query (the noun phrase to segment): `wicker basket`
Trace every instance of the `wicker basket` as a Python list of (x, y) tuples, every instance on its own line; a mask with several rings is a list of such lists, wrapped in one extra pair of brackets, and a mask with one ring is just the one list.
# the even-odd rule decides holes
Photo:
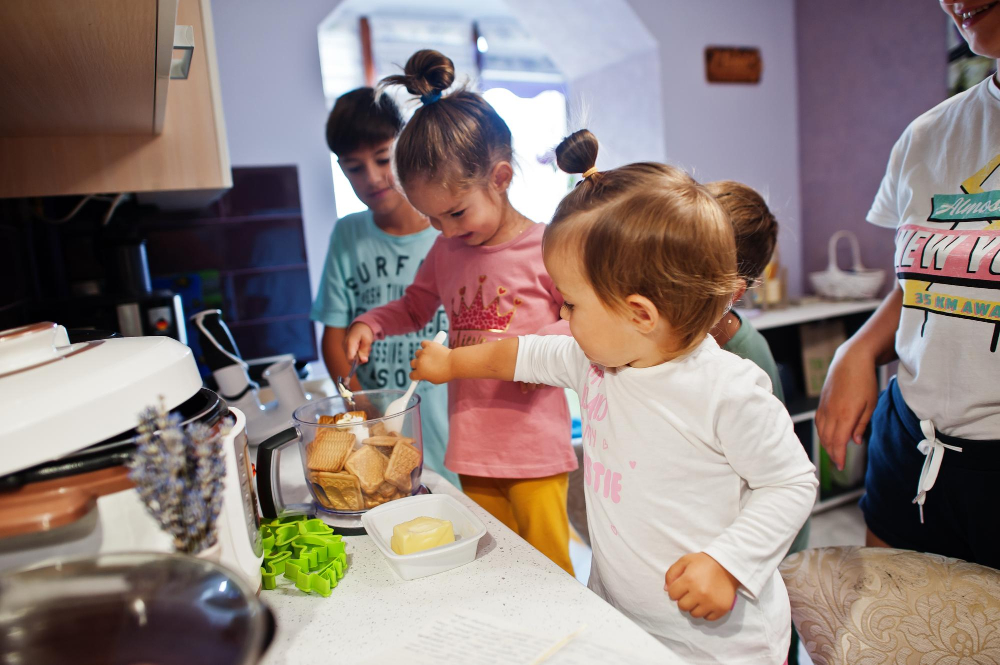
[[(885, 271), (880, 269), (865, 269), (861, 263), (858, 240), (851, 231), (841, 230), (832, 235), (829, 242), (829, 264), (826, 270), (810, 273), (810, 281), (818, 294), (825, 297), (837, 299), (864, 299), (873, 298), (878, 292), (885, 278)], [(842, 238), (846, 238), (850, 244), (853, 257), (853, 269), (849, 271), (841, 270), (837, 264), (837, 244)]]

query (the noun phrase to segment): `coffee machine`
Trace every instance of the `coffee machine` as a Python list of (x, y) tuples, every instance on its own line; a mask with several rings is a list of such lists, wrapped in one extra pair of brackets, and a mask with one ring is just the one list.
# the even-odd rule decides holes
[(180, 295), (169, 291), (152, 289), (144, 240), (131, 240), (111, 247), (112, 264), (115, 268), (119, 293), (115, 305), (115, 317), (117, 321), (117, 330), (126, 337), (152, 336), (168, 336), (187, 344), (184, 314)]
[(101, 255), (105, 276), (104, 283), (90, 282), (74, 285), (74, 296), (46, 300), (36, 304), (31, 312), (35, 318), (61, 321), (68, 329), (92, 329), (117, 333), (125, 337), (158, 336), (170, 337), (186, 345), (187, 337), (182, 301), (180, 295), (167, 290), (152, 289), (144, 238), (119, 238), (108, 241), (104, 246)]

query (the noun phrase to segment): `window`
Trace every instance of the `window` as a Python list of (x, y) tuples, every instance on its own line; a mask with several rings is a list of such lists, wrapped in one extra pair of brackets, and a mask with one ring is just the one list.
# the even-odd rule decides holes
[[(451, 57), (456, 66), (456, 82), (479, 90), (511, 128), (517, 169), (510, 195), (513, 206), (532, 220), (547, 222), (571, 184), (571, 178), (556, 169), (551, 151), (567, 132), (567, 108), (564, 78), (538, 44), (506, 10), (502, 3), (477, 3), (477, 11), (488, 11), (489, 15), (475, 16), (461, 13), (467, 7), (447, 0), (432, 0), (425, 5), (425, 14), (418, 15), (401, 5), (397, 7), (348, 0), (319, 27), (319, 44), (324, 90), (329, 108), (339, 95), (365, 84), (365, 54), (363, 49), (361, 8), (370, 9), (365, 17), (371, 45), (369, 56), (376, 80), (399, 71), (409, 56), (420, 48), (433, 48)], [(338, 217), (363, 209), (333, 155), (333, 181)], [(396, 93), (405, 116), (411, 114), (416, 105), (404, 91)]]

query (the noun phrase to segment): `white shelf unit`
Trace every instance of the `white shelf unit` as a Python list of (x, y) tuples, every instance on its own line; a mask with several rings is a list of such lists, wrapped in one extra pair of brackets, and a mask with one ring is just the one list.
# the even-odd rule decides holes
[[(799, 345), (797, 328), (800, 324), (842, 318), (855, 324), (847, 326), (847, 335), (853, 334), (860, 322), (877, 309), (882, 300), (844, 301), (831, 301), (812, 298), (777, 310), (746, 310), (737, 308), (737, 312), (744, 320), (749, 322), (767, 338), (779, 363), (784, 359), (801, 363), (801, 349)], [(787, 405), (799, 436), (808, 451), (819, 475), (821, 464), (821, 450), (814, 422), (819, 399), (802, 396), (795, 397), (796, 391), (788, 390), (786, 385), (786, 398), (791, 397)], [(848, 488), (839, 488), (824, 497), (822, 486), (813, 513), (829, 509), (858, 499), (864, 493), (863, 476), (860, 482)], [(789, 337), (790, 344), (775, 344), (771, 338)], [(881, 371), (879, 375), (881, 386), (887, 385), (887, 372)]]
[(740, 308), (735, 309), (742, 319), (749, 321), (758, 331), (785, 326), (830, 319), (858, 313), (873, 311), (881, 304), (881, 300), (841, 301), (833, 301), (817, 299), (808, 299), (785, 308), (773, 310), (747, 310)]

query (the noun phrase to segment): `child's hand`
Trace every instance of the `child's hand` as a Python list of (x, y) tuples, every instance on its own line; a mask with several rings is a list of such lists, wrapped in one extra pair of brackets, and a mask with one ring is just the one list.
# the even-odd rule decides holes
[(543, 386), (542, 384), (528, 383), (521, 382), (517, 382), (523, 395), (532, 392)]
[(435, 384), (446, 383), (454, 378), (451, 366), (451, 349), (437, 343), (429, 341), (422, 341), (420, 349), (416, 351), (414, 360), (411, 361), (411, 366), (414, 370), (410, 375), (411, 380), (425, 380)]
[(673, 564), (665, 574), (665, 588), (671, 599), (677, 601), (679, 610), (690, 613), (692, 617), (714, 621), (720, 619), (733, 608), (739, 583), (727, 570), (708, 554), (701, 552), (686, 555)]
[(356, 356), (360, 356), (360, 362), (363, 364), (368, 362), (371, 349), (374, 339), (374, 333), (370, 326), (364, 323), (358, 322), (350, 326), (344, 339), (344, 349), (347, 360), (353, 362)]

